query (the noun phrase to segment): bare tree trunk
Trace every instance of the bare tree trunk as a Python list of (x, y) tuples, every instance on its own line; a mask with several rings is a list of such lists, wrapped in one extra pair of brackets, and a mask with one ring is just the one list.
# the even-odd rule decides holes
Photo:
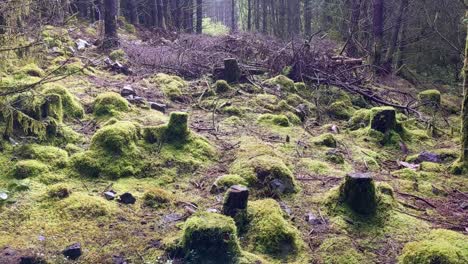
[(247, 30), (250, 31), (251, 31), (252, 27), (252, 5), (251, 0), (247, 0), (247, 13), (248, 11), (247, 18)]
[(263, 25), (262, 32), (265, 34), (267, 34), (268, 26), (268, 8), (267, 3), (268, 5), (269, 0), (263, 0), (262, 5), (262, 9), (263, 9), (262, 13), (263, 17)]
[(196, 30), (197, 34), (201, 34), (203, 29), (203, 0), (197, 0), (196, 14), (197, 20)]
[(312, 30), (311, 26), (312, 22), (312, 0), (305, 0), (304, 3), (304, 32), (305, 36), (309, 36), (312, 34)]
[[(384, 28), (383, 30), (384, 22), (384, 4), (383, 0), (374, 0), (373, 7), (373, 49), (372, 64), (380, 68), (382, 60), (383, 38)], [(377, 72), (381, 72), (378, 69)]]
[(351, 17), (349, 29), (348, 42), (346, 50), (347, 51), (347, 55), (351, 57), (357, 57), (358, 55), (358, 49), (356, 41), (358, 32), (359, 32), (359, 22), (361, 14), (361, 0), (352, 0), (351, 3)]
[(129, 19), (130, 23), (134, 25), (138, 24), (138, 16), (137, 5), (137, 1), (135, 0), (127, 0), (128, 2), (129, 15)]
[(111, 48), (115, 47), (119, 45), (119, 41), (117, 33), (117, 0), (104, 0), (104, 36), (103, 47), (106, 48)]
[(386, 60), (385, 58), (384, 68), (388, 73), (392, 72), (394, 57), (397, 46), (402, 24), (403, 16), (408, 5), (408, 0), (400, 0), (400, 3), (397, 18), (393, 29), (392, 36), (390, 41), (389, 48), (387, 49)]
[(231, 30), (232, 32), (236, 32), (237, 31), (237, 27), (236, 10), (236, 0), (231, 0)]

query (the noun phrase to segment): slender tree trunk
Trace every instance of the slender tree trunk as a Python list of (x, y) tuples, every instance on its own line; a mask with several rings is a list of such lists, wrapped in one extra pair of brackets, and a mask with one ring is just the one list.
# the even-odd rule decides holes
[(236, 10), (236, 0), (231, 0), (231, 30), (232, 32), (236, 32), (237, 31), (237, 27)]
[(384, 68), (388, 73), (392, 72), (394, 57), (396, 49), (397, 51), (397, 46), (400, 33), (402, 24), (403, 16), (408, 5), (408, 0), (400, 0), (400, 4), (399, 6), (398, 13), (393, 30), (392, 35), (389, 46), (387, 50), (386, 59), (385, 58)]
[(268, 26), (268, 4), (269, 0), (263, 0), (262, 5), (262, 11), (263, 19), (262, 17), (263, 25), (262, 32), (265, 34), (267, 34)]
[(128, 9), (129, 15), (129, 22), (134, 25), (138, 24), (138, 16), (137, 5), (137, 1), (135, 0), (127, 0), (128, 5), (127, 6), (129, 10)]
[(252, 27), (252, 5), (251, 0), (247, 0), (247, 13), (248, 11), (247, 18), (247, 30), (250, 31), (251, 31)]
[(165, 23), (163, 7), (164, 7), (163, 2), (163, 0), (157, 0), (157, 12), (158, 26), (163, 29), (166, 29), (166, 23)]
[[(384, 0), (374, 0), (373, 7), (373, 49), (372, 64), (380, 68), (382, 61), (383, 38), (384, 28), (383, 30), (384, 24)], [(381, 72), (378, 68), (376, 72)]]
[(304, 32), (305, 36), (309, 36), (312, 34), (312, 30), (311, 26), (312, 22), (312, 0), (305, 0), (304, 3)]
[[(462, 128), (461, 129), (461, 153), (459, 161), (460, 161), (461, 169), (460, 173), (468, 172), (468, 35), (467, 37), (465, 51), (464, 67), (463, 72), (464, 72), (463, 91), (463, 97), (461, 123)], [(468, 8), (466, 8), (465, 15), (465, 19), (468, 19)], [(467, 3), (465, 0), (465, 6)], [(467, 27), (467, 33), (468, 31), (468, 25)]]
[(111, 48), (115, 47), (119, 45), (119, 41), (117, 33), (117, 0), (104, 0), (104, 13), (105, 11), (104, 18), (104, 38), (103, 47), (106, 48)]
[(203, 0), (197, 0), (196, 15), (197, 18), (196, 21), (197, 22), (196, 29), (197, 34), (201, 34), (203, 29)]
[(351, 16), (349, 29), (348, 40), (346, 51), (347, 51), (347, 55), (351, 57), (357, 57), (358, 55), (358, 49), (356, 39), (358, 39), (357, 35), (359, 31), (359, 22), (361, 14), (361, 0), (351, 0)]

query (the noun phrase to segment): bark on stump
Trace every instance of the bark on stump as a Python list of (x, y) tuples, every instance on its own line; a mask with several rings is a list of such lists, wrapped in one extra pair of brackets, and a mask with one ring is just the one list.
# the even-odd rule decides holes
[(371, 122), (371, 128), (384, 134), (386, 134), (390, 131), (395, 129), (397, 124), (396, 119), (396, 111), (392, 108), (386, 108), (378, 109), (380, 108), (375, 109), (374, 107), (373, 111), (374, 111)]
[(240, 185), (233, 185), (235, 186), (231, 186), (226, 195), (225, 200), (223, 206), (223, 214), (227, 215), (228, 216), (235, 217), (239, 210), (245, 210), (247, 207), (249, 192), (247, 187)]
[(377, 201), (375, 187), (372, 177), (371, 173), (351, 173), (346, 175), (345, 182), (341, 185), (340, 190), (340, 196), (341, 200), (353, 210), (357, 213), (365, 215), (370, 215), (376, 213)]
[(235, 83), (239, 82), (241, 75), (241, 71), (237, 60), (233, 58), (229, 58), (224, 60), (224, 79), (229, 83)]

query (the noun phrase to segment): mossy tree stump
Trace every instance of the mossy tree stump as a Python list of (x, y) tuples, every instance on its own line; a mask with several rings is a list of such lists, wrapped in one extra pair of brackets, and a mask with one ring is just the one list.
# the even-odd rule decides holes
[(238, 62), (235, 58), (228, 58), (224, 60), (224, 80), (225, 80), (229, 83), (235, 83), (239, 82), (241, 75), (241, 71)]
[(418, 94), (418, 97), (421, 103), (425, 108), (427, 110), (435, 110), (439, 109), (441, 102), (441, 95), (440, 91), (433, 89), (431, 90), (426, 90)]
[(233, 217), (235, 217), (239, 210), (245, 210), (247, 207), (248, 199), (249, 195), (249, 191), (247, 187), (240, 185), (235, 185), (230, 187), (226, 194), (226, 195), (223, 206), (223, 214)]
[(375, 187), (372, 177), (371, 173), (351, 173), (346, 175), (345, 182), (341, 185), (340, 190), (340, 200), (350, 207), (351, 209), (357, 213), (365, 215), (370, 215), (376, 213), (377, 201)]
[(168, 123), (165, 135), (166, 135), (166, 138), (169, 142), (180, 141), (182, 142), (188, 139), (189, 134), (188, 121), (188, 115), (187, 113), (179, 112), (173, 112), (172, 114), (171, 112), (169, 123)]
[(396, 117), (396, 112), (394, 108), (390, 107), (378, 107), (372, 109), (371, 122), (371, 129), (378, 131), (384, 134), (388, 134), (391, 130), (395, 130), (397, 124)]

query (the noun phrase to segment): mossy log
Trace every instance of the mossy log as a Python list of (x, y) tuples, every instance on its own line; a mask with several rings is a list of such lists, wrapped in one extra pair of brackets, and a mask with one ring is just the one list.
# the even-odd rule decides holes
[(235, 185), (230, 187), (226, 195), (223, 206), (223, 214), (233, 217), (237, 214), (238, 210), (245, 210), (247, 207), (248, 199), (249, 195), (249, 191), (247, 187), (240, 185)]
[(340, 187), (340, 199), (354, 211), (359, 214), (370, 215), (375, 213), (377, 205), (377, 201), (375, 187), (372, 177), (371, 173), (351, 173), (346, 175), (344, 183)]

